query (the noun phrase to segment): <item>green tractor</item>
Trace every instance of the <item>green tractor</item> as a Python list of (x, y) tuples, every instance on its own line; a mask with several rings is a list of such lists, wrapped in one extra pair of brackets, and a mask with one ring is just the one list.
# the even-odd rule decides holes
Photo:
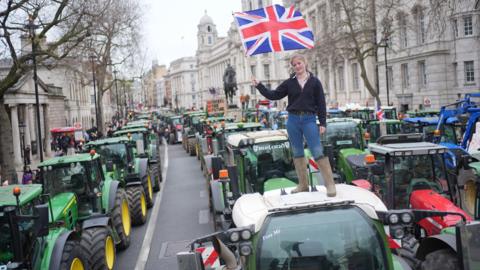
[(44, 269), (77, 270), (89, 269), (86, 255), (80, 245), (81, 235), (71, 227), (63, 226), (61, 217), (54, 218), (53, 213), (59, 213), (65, 210), (69, 210), (67, 204), (63, 204), (59, 201), (43, 203), (42, 192), (42, 186), (37, 184), (17, 186), (6, 186), (0, 187), (0, 269), (4, 270), (11, 269), (16, 269), (20, 270), (27, 269), (39, 270)]
[(145, 223), (147, 218), (147, 194), (150, 192), (149, 196), (153, 196), (153, 190), (149, 189), (147, 171), (149, 161), (145, 158), (141, 158), (135, 157), (136, 146), (134, 142), (125, 136), (123, 137), (117, 137), (102, 139), (90, 142), (85, 146), (87, 150), (94, 150), (99, 154), (103, 165), (102, 169), (107, 176), (112, 179), (118, 179), (122, 188), (125, 189), (127, 196), (133, 225), (140, 225)]
[[(136, 127), (132, 128), (124, 127), (124, 129), (114, 132), (114, 136), (126, 136), (136, 143), (137, 147), (136, 146), (135, 156), (144, 159), (148, 159), (148, 172), (147, 176), (148, 186), (148, 190), (146, 190), (147, 198), (147, 202), (150, 208), (153, 204), (153, 192), (156, 192), (160, 190), (160, 183), (162, 180), (162, 175), (161, 158), (159, 153), (158, 136), (143, 126), (142, 128)], [(152, 192), (148, 191), (151, 189), (154, 191)]]
[(93, 151), (89, 154), (79, 154), (53, 158), (40, 163), (39, 168), (41, 169), (44, 193), (50, 196), (53, 220), (57, 224), (81, 233), (80, 246), (88, 259), (88, 263), (91, 269), (114, 269), (116, 257), (116, 247), (123, 250), (130, 245), (131, 220), (127, 196), (119, 181), (111, 179), (103, 171), (100, 156)]
[(183, 127), (182, 140), (182, 144), (187, 153), (191, 156), (195, 156), (197, 151), (196, 146), (196, 135), (202, 132), (202, 125), (201, 120), (206, 116), (205, 112), (200, 112), (188, 112), (183, 115)]
[[(405, 259), (392, 251), (389, 246), (390, 238), (388, 234), (405, 228), (412, 224), (407, 222), (398, 227), (389, 223), (393, 216), (398, 217), (410, 212), (389, 212), (381, 200), (373, 193), (353, 185), (337, 184), (337, 197), (327, 197), (325, 189), (318, 185), (318, 192), (303, 192), (295, 194), (287, 194), (280, 190), (267, 191), (262, 195), (258, 193), (245, 194), (236, 201), (232, 214), (235, 228), (220, 231), (194, 240), (190, 245), (190, 251), (177, 253), (178, 270), (223, 269), (264, 270), (298, 269), (327, 270), (341, 269), (370, 270), (374, 269), (395, 270), (408, 270), (413, 269)], [(202, 259), (205, 249), (214, 247), (207, 260)]]

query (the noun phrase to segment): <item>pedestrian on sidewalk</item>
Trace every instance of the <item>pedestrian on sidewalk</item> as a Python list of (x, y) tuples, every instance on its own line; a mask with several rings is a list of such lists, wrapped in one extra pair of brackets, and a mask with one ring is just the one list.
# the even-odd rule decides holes
[(29, 166), (25, 166), (24, 169), (22, 180), (22, 184), (32, 184), (33, 182), (33, 173), (30, 167)]
[[(288, 103), (287, 110), (289, 113), (287, 124), (287, 130), (294, 157), (294, 164), (299, 180), (298, 186), (291, 192), (294, 193), (308, 191), (307, 163), (304, 154), (304, 137), (307, 145), (315, 160), (323, 177), (327, 191), (327, 195), (331, 197), (336, 196), (336, 190), (333, 175), (328, 157), (324, 157), (323, 148), (320, 139), (320, 135), (326, 131), (326, 105), (324, 93), (322, 85), (319, 79), (312, 74), (307, 68), (308, 65), (305, 56), (298, 54), (291, 56), (290, 63), (294, 72), (291, 77), (280, 84), (276, 90), (267, 89), (263, 84), (257, 81), (255, 77), (252, 78), (252, 83), (260, 92), (266, 98), (272, 100), (280, 100), (288, 95)], [(320, 124), (317, 128), (316, 120), (317, 116)]]

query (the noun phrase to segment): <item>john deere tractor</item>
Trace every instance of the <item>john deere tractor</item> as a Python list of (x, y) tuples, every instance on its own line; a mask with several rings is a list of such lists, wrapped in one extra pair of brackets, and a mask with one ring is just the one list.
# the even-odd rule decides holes
[[(142, 128), (137, 127), (133, 128), (129, 128), (128, 126), (123, 129), (115, 132), (113, 136), (125, 136), (130, 137), (132, 141), (136, 143), (137, 147), (136, 146), (135, 156), (139, 158), (148, 160), (148, 172), (147, 176), (148, 188), (152, 189), (155, 193), (160, 190), (160, 183), (162, 180), (162, 173), (161, 158), (159, 153), (158, 136), (150, 130), (144, 127)], [(148, 194), (147, 201), (150, 208), (153, 204), (153, 193), (151, 197), (148, 190), (145, 190), (147, 196)]]
[(68, 204), (61, 204), (60, 200), (49, 201), (47, 196), (42, 198), (42, 186), (38, 184), (18, 186), (8, 186), (0, 187), (0, 269), (4, 270), (11, 269), (21, 270), (26, 269), (41, 270), (46, 269), (79, 270), (90, 269), (87, 260), (87, 255), (80, 245), (81, 235), (71, 226), (63, 226), (63, 218), (57, 214), (65, 210), (70, 211)]
[(97, 140), (90, 142), (85, 146), (88, 151), (93, 149), (99, 154), (103, 165), (102, 169), (107, 176), (112, 179), (118, 179), (122, 188), (126, 190), (133, 225), (145, 224), (147, 217), (147, 194), (151, 199), (153, 195), (153, 190), (149, 188), (147, 172), (148, 164), (148, 160), (144, 158), (139, 158), (134, 155), (136, 144), (125, 136)]
[[(42, 162), (39, 166), (42, 173), (45, 192), (51, 199), (53, 221), (59, 221), (59, 225), (81, 233), (80, 247), (87, 256), (90, 269), (114, 269), (116, 257), (116, 247), (123, 250), (130, 245), (131, 224), (128, 200), (124, 190), (120, 185), (119, 181), (112, 179), (103, 173), (100, 156), (93, 151), (88, 154), (80, 154), (53, 158)], [(61, 205), (67, 207), (55, 207)]]
[[(396, 255), (390, 248), (388, 232), (402, 231), (412, 223), (413, 218), (408, 222), (392, 225), (389, 220), (407, 215), (412, 216), (410, 211), (389, 211), (378, 197), (373, 193), (351, 185), (337, 184), (337, 197), (326, 197), (326, 189), (322, 186), (316, 186), (317, 192), (303, 192), (295, 194), (287, 194), (293, 188), (287, 188), (286, 194), (280, 190), (267, 191), (263, 194), (255, 193), (242, 195), (236, 202), (232, 214), (235, 228), (221, 231), (193, 240), (189, 251), (177, 253), (179, 270), (222, 269), (265, 270), (297, 269), (328, 270), (341, 269), (370, 270), (374, 269), (393, 270), (404, 270), (413, 269), (404, 257)], [(202, 260), (203, 250), (214, 247), (207, 260)]]
[(196, 135), (202, 131), (202, 126), (201, 119), (206, 116), (205, 112), (195, 111), (197, 112), (190, 112), (184, 113), (183, 118), (182, 144), (185, 150), (192, 156), (196, 156)]

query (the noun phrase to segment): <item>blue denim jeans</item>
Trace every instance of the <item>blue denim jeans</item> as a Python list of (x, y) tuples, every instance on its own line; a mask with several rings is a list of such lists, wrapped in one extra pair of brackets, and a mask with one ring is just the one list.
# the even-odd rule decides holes
[(287, 124), (287, 130), (289, 138), (290, 143), (293, 151), (293, 158), (304, 157), (304, 137), (308, 147), (314, 159), (317, 160), (324, 156), (323, 151), (323, 147), (321, 143), (319, 132), (319, 128), (316, 123), (316, 115), (299, 115), (291, 113), (288, 117)]

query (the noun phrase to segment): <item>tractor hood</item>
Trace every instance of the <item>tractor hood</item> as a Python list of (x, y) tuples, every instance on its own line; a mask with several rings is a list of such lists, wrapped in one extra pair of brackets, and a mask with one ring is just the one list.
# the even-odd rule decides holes
[(282, 177), (280, 178), (271, 178), (267, 180), (264, 181), (264, 192), (266, 192), (274, 190), (278, 190), (282, 188), (287, 188), (294, 187), (297, 185), (296, 182), (293, 181), (287, 178)]
[(355, 186), (342, 184), (336, 184), (337, 195), (334, 197), (327, 197), (325, 186), (317, 186), (318, 192), (302, 192), (294, 194), (289, 194), (293, 188), (285, 188), (287, 195), (281, 195), (281, 190), (274, 190), (267, 192), (262, 195), (258, 193), (246, 194), (240, 197), (235, 203), (232, 214), (233, 220), (237, 227), (241, 227), (251, 225), (255, 225), (255, 232), (258, 232), (262, 226), (265, 219), (273, 210), (295, 211), (296, 208), (312, 205), (327, 205), (331, 203), (339, 203), (348, 201), (352, 201), (358, 206), (364, 210), (371, 218), (378, 219), (376, 211), (388, 211), (383, 202), (373, 193), (367, 190)]
[(72, 208), (76, 208), (77, 206), (76, 201), (77, 203), (76, 195), (75, 197), (74, 193), (68, 192), (64, 192), (66, 193), (60, 193), (54, 196), (51, 200), (51, 205), (54, 219), (53, 221), (51, 220), (52, 216), (49, 216), (50, 222), (64, 220), (67, 215)]
[(29, 202), (40, 195), (42, 191), (42, 186), (39, 184), (32, 184), (30, 185), (18, 185), (0, 186), (0, 207), (10, 205), (16, 205), (17, 203), (16, 198), (13, 194), (13, 190), (16, 186), (20, 188), (21, 194), (19, 197), (19, 201), (20, 205), (24, 205), (25, 203)]
[[(446, 212), (453, 212), (463, 214), (468, 221), (472, 221), (472, 217), (468, 215), (465, 211), (458, 207), (452, 202), (443, 196), (436, 192), (431, 189), (424, 189), (420, 190), (415, 190), (411, 192), (410, 199), (411, 209), (432, 210)], [(444, 217), (438, 217), (428, 218), (420, 221), (420, 225), (427, 230), (429, 235), (441, 233), (440, 232), (442, 229), (447, 227), (454, 226), (460, 221), (461, 221), (461, 217), (456, 215), (448, 215)]]

